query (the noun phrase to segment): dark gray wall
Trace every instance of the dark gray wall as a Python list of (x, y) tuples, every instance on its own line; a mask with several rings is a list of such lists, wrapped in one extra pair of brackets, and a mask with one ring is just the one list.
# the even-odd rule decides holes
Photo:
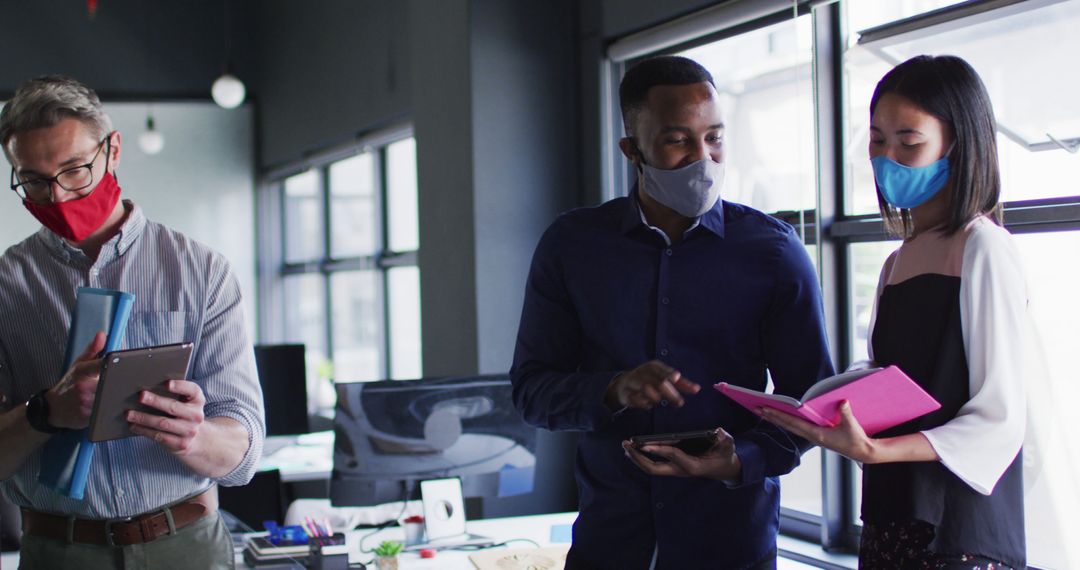
[(475, 226), (476, 291), (479, 337), (479, 368), (481, 372), (507, 371), (512, 359), (516, 332), (531, 255), (541, 234), (558, 213), (576, 205), (578, 200), (576, 70), (574, 3), (564, 0), (540, 2), (506, 2), (502, 0), (478, 0), (473, 2), (472, 35), (473, 199)]
[[(313, 2), (298, 2), (294, 0), (264, 0), (256, 11), (260, 33), (258, 44), (261, 92), (260, 102), (260, 161), (263, 168), (300, 159), (314, 151), (348, 142), (356, 136), (408, 118), (412, 99), (410, 51), (412, 34), (408, 14), (408, 2), (377, 0), (320, 0)], [(430, 2), (430, 9), (441, 10), (440, 2)]]
[(479, 373), (476, 286), (476, 221), (474, 214), (472, 83), (470, 16), (470, 0), (441, 0), (437, 2), (413, 2), (410, 10), (413, 85), (424, 86), (413, 93), (413, 122), (417, 145), (420, 229), (421, 308), (424, 373), (430, 376)]
[(424, 361), (425, 374), (436, 375), (507, 371), (510, 365), (529, 261), (540, 234), (557, 214), (578, 202), (576, 81), (575, 6), (568, 0), (537, 3), (504, 2), (499, 0), (447, 0), (439, 2), (413, 2), (411, 16), (413, 79), (418, 88), (413, 91), (413, 120), (418, 143), (421, 231), (421, 264)]
[[(88, 18), (85, 2), (43, 2), (35, 0), (8, 0), (0, 3), (0, 97), (7, 98), (23, 80), (43, 74), (60, 73), (71, 75), (89, 84), (108, 100), (137, 100), (167, 98), (209, 98), (211, 84), (222, 72), (226, 57), (225, 5), (222, 0), (188, 0), (181, 2), (148, 2), (144, 0), (102, 0), (94, 18)], [(250, 17), (257, 0), (230, 0), (229, 46), (236, 73), (255, 91), (254, 39), (257, 31)]]

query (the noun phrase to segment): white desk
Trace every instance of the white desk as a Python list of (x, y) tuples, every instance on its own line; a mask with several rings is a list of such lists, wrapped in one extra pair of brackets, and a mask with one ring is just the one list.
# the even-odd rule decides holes
[(259, 464), (259, 470), (279, 469), (283, 482), (293, 482), (319, 480), (329, 480), (333, 464), (334, 431), (328, 431), (294, 436), (275, 436), (268, 439), (267, 453), (264, 452)]
[[(470, 533), (490, 537), (497, 542), (519, 539), (531, 540), (542, 546), (551, 546), (551, 531), (553, 526), (572, 524), (576, 518), (577, 513), (552, 514), (471, 521), (467, 523), (467, 528)], [(470, 551), (440, 550), (433, 559), (421, 559), (418, 553), (410, 552), (400, 555), (400, 570), (476, 570), (469, 559)], [(402, 527), (393, 527), (364, 538), (364, 546), (370, 550), (384, 540), (395, 540), (402, 541), (404, 537)], [(359, 552), (359, 544), (361, 537), (370, 532), (361, 530), (350, 534), (347, 538), (350, 555), (350, 562), (366, 562), (372, 558), (372, 554), (363, 554)], [(503, 548), (533, 548), (532, 543), (523, 542), (512, 542)]]

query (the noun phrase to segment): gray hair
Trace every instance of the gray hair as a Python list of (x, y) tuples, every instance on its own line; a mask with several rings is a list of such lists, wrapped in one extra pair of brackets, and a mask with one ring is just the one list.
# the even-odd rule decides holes
[(100, 140), (113, 130), (112, 121), (104, 111), (100, 100), (94, 91), (73, 78), (59, 75), (49, 75), (28, 80), (21, 85), (0, 113), (0, 144), (8, 158), (8, 143), (14, 135), (35, 129), (51, 127), (66, 118), (74, 118), (80, 121)]

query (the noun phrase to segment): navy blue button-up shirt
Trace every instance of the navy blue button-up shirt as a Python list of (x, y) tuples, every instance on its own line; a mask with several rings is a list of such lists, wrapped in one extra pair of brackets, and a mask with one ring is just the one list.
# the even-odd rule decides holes
[[(748, 207), (720, 201), (676, 245), (669, 245), (662, 234), (644, 224), (635, 195), (564, 213), (546, 230), (535, 252), (528, 280), (512, 372), (515, 404), (529, 423), (551, 430), (582, 430), (576, 464), (581, 512), (573, 530), (573, 557), (597, 568), (645, 569), (657, 550), (657, 568), (740, 568), (762, 559), (775, 545), (779, 512), (779, 476), (794, 469), (808, 444), (765, 423), (710, 387), (720, 380), (763, 391), (770, 373), (776, 392), (798, 397), (817, 380), (832, 374), (817, 277), (803, 245), (791, 226)], [(634, 435), (712, 428), (719, 425), (734, 436), (743, 478), (736, 486), (704, 479), (647, 476), (625, 457), (620, 442)], [(604, 405), (604, 394), (613, 377), (652, 359), (661, 360), (704, 387), (698, 394), (686, 396), (686, 406), (613, 412)]]

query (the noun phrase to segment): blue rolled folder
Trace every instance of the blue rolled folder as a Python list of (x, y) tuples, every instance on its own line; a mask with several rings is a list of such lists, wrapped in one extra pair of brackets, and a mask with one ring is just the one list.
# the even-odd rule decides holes
[[(82, 287), (77, 290), (76, 304), (73, 314), (61, 374), (66, 373), (75, 359), (91, 341), (97, 332), (102, 331), (106, 333), (105, 353), (121, 349), (128, 319), (134, 300), (134, 295), (126, 292), (96, 288)], [(83, 500), (89, 471), (93, 457), (94, 443), (89, 440), (89, 427), (78, 430), (64, 430), (52, 436), (44, 446), (38, 482), (68, 497)]]

